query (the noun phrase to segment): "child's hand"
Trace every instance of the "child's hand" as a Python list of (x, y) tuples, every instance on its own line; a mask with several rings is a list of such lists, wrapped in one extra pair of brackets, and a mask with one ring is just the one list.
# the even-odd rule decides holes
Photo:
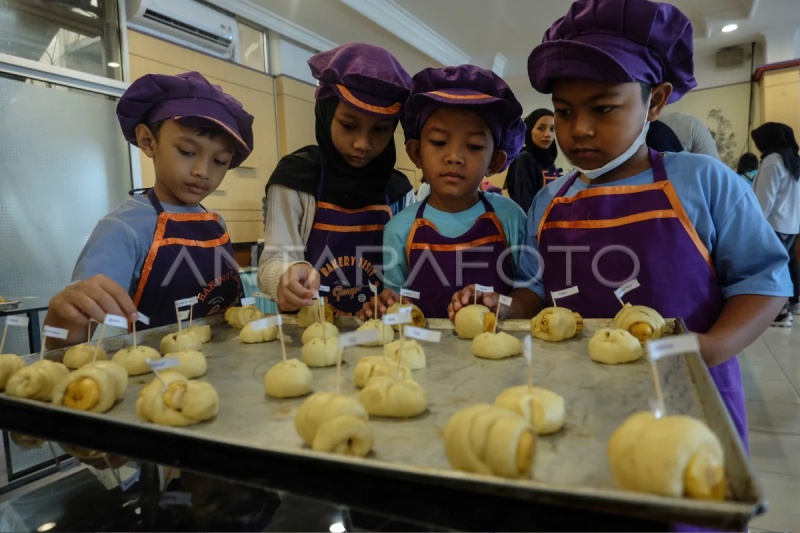
[[(448, 307), (448, 318), (454, 323), (455, 315), (462, 308), (475, 302), (475, 285), (469, 285), (453, 295), (451, 302)], [(485, 306), (492, 310), (496, 309), (499, 299), (499, 294), (495, 292), (489, 293), (478, 292), (477, 303)]]
[(280, 310), (286, 312), (291, 311), (295, 311), (301, 308), (313, 305), (314, 292), (320, 288), (320, 278), (319, 274), (310, 264), (304, 263), (297, 263), (286, 270), (280, 279), (278, 289), (278, 305)]
[[(390, 306), (398, 302), (409, 303), (411, 302), (407, 298), (403, 301), (398, 293), (391, 289), (387, 288), (370, 300), (364, 303), (361, 311), (357, 312), (356, 316), (362, 320), (367, 320), (373, 318), (380, 318)], [(374, 316), (375, 306), (375, 298), (378, 298), (378, 317)]]

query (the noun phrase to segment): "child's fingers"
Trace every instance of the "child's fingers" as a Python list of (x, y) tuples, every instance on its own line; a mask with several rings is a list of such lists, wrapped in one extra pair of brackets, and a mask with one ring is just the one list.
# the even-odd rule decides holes
[(292, 311), (304, 307), (312, 305), (313, 301), (291, 291), (289, 287), (284, 287), (279, 292), (279, 303), (282, 309), (286, 311)]
[(454, 322), (456, 312), (454, 308), (454, 302), (451, 302), (448, 307), (448, 317), (452, 323), (453, 322)]
[(76, 290), (71, 293), (68, 297), (68, 303), (71, 304), (84, 315), (86, 321), (93, 319), (102, 324), (105, 318), (106, 313), (96, 299), (92, 294), (93, 290), (84, 288), (84, 291)]
[(104, 285), (101, 280), (93, 279), (95, 280), (88, 280), (77, 287), (76, 293), (89, 298), (99, 307), (99, 310), (89, 302), (82, 298), (76, 297), (79, 306), (93, 318), (102, 324), (107, 314), (127, 317), (130, 313), (125, 313), (121, 308), (112, 294), (105, 290)]
[(314, 291), (304, 286), (297, 280), (289, 279), (286, 288), (291, 294), (300, 300), (300, 306), (309, 306), (313, 304)]
[(460, 292), (461, 296), (458, 302), (464, 305), (468, 305), (473, 298), (475, 291), (474, 285), (470, 285), (463, 288)]
[(128, 292), (117, 283), (111, 279), (105, 276), (99, 275), (97, 280), (99, 285), (113, 298), (120, 312), (119, 316), (123, 316), (134, 321), (138, 319), (138, 315), (137, 310)]
[(482, 304), (492, 310), (496, 309), (499, 299), (498, 293), (489, 293), (482, 295)]

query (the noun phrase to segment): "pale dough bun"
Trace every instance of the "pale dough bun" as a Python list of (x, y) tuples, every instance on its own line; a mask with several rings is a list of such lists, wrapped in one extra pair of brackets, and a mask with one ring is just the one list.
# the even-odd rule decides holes
[(464, 307), (457, 312), (455, 316), (455, 330), (458, 336), (463, 339), (472, 339), (480, 334), (493, 329), (495, 316), (486, 306), (473, 304)]
[(65, 353), (62, 361), (64, 365), (71, 369), (78, 369), (92, 362), (96, 349), (97, 351), (97, 361), (107, 361), (108, 357), (105, 351), (101, 348), (98, 349), (97, 346), (88, 344), (80, 344), (69, 348)]
[(297, 359), (289, 359), (286, 361), (282, 361), (273, 366), (265, 375), (264, 382), (266, 393), (273, 397), (280, 398), (292, 398), (302, 396), (313, 392), (313, 376), (308, 366)]
[(314, 450), (318, 451), (363, 457), (368, 454), (374, 444), (374, 434), (368, 424), (368, 414), (364, 407), (355, 399), (345, 396), (324, 392), (311, 395), (298, 409), (295, 419), (295, 427), (302, 440)]
[(525, 385), (512, 387), (502, 392), (495, 400), (495, 405), (518, 413), (529, 422), (538, 435), (545, 435), (554, 433), (560, 430), (564, 426), (565, 413), (564, 398), (554, 392), (544, 388), (534, 387), (530, 389)]
[[(324, 325), (317, 323), (313, 324), (306, 328), (302, 335), (301, 341), (304, 344), (308, 343), (311, 339), (317, 338), (321, 339), (324, 337), (328, 339), (338, 337), (339, 335), (339, 330), (335, 325), (325, 322)], [(322, 334), (324, 329), (324, 335)]]
[[(388, 376), (397, 377), (398, 373), (398, 369), (396, 361), (389, 360), (388, 362), (384, 360), (384, 356), (380, 355), (368, 356), (359, 360), (354, 369), (354, 384), (360, 388), (365, 386), (371, 378), (379, 376)], [(408, 379), (411, 375), (411, 370), (406, 364), (402, 364), (399, 370), (399, 379)]]
[(725, 463), (724, 452), (718, 437), (702, 422), (689, 416), (666, 416), (657, 420), (652, 412), (639, 412), (630, 416), (612, 435), (609, 441), (608, 451), (611, 468), (618, 485), (623, 489), (674, 497), (686, 497), (698, 499), (725, 500)]
[(531, 322), (531, 335), (544, 341), (556, 342), (566, 340), (573, 337), (578, 333), (582, 331), (583, 321), (582, 316), (565, 308), (553, 307), (543, 309)]
[(188, 379), (193, 379), (205, 375), (207, 368), (207, 364), (206, 357), (200, 352), (196, 350), (186, 350), (167, 354), (163, 359), (176, 358), (180, 361), (179, 365), (168, 369), (169, 371), (183, 375)]
[(480, 334), (473, 339), (472, 344), (473, 354), (478, 357), (489, 359), (502, 359), (521, 354), (521, 344), (520, 340), (507, 333), (503, 332), (494, 333), (488, 332)]
[[(313, 305), (304, 307), (299, 310), (297, 314), (297, 326), (301, 328), (307, 328), (313, 324), (319, 323), (319, 313), (320, 301), (315, 299)], [(326, 322), (333, 324), (334, 320), (333, 308), (328, 305), (324, 305), (324, 317)]]
[[(396, 302), (387, 309), (386, 314), (395, 314), (399, 313), (400, 307), (405, 307), (412, 306), (411, 315), (412, 322), (409, 324), (401, 324), (404, 326), (409, 325), (421, 328), (424, 328), (426, 323), (426, 319), (420, 308), (412, 304), (401, 304)], [(391, 327), (398, 332), (400, 331), (400, 323)]]
[(666, 330), (666, 323), (662, 316), (655, 310), (645, 306), (626, 304), (622, 310), (618, 313), (614, 319), (614, 328), (626, 330), (643, 343), (649, 340), (656, 340), (662, 337)]
[(201, 350), (202, 343), (196, 335), (187, 331), (182, 332), (174, 333), (168, 335), (163, 338), (160, 344), (160, 352), (164, 355), (186, 350)]
[(154, 349), (146, 346), (138, 346), (135, 348), (131, 346), (120, 350), (112, 357), (112, 362), (119, 364), (125, 368), (129, 376), (146, 374), (152, 372), (146, 360), (157, 361), (161, 359), (161, 354)]
[(387, 355), (391, 361), (397, 362), (400, 351), (401, 343), (403, 347), (402, 364), (407, 366), (412, 370), (418, 370), (426, 367), (426, 356), (423, 348), (415, 339), (406, 339), (405, 341), (399, 340), (389, 343), (386, 347)]
[(625, 330), (619, 329), (599, 329), (590, 340), (588, 347), (590, 358), (594, 361), (606, 364), (616, 364), (627, 363), (635, 361), (642, 357), (643, 351), (641, 344), (636, 338)]
[(530, 478), (536, 451), (536, 434), (528, 422), (518, 414), (503, 408), (486, 404), (476, 404), (458, 412), (449, 420), (444, 429), (443, 436), (446, 454), (452, 467), (463, 471), (509, 478)]
[(98, 361), (86, 365), (71, 373), (56, 384), (53, 394), (53, 405), (64, 406), (71, 409), (101, 413), (108, 411), (123, 394), (126, 389), (128, 381), (128, 374), (123, 366), (112, 361)]
[(417, 416), (427, 408), (428, 402), (428, 395), (425, 389), (418, 383), (410, 379), (397, 379), (387, 376), (378, 376), (371, 379), (359, 394), (359, 400), (370, 415), (377, 416), (400, 418), (407, 418)]
[(92, 460), (99, 459), (107, 455), (102, 452), (72, 445), (60, 442), (59, 445), (63, 451), (72, 456), (84, 460)]
[(308, 343), (304, 344), (301, 350), (301, 357), (303, 362), (310, 367), (322, 367), (335, 366), (337, 363), (337, 358), (341, 356), (343, 350), (338, 347), (338, 337), (329, 337), (325, 340), (318, 338), (313, 338)]
[(240, 330), (240, 340), (244, 343), (251, 344), (269, 342), (277, 339), (279, 331), (277, 326), (268, 327), (257, 331), (252, 330), (252, 324), (248, 323)]
[(4, 389), (9, 378), (15, 373), (25, 367), (24, 360), (19, 356), (12, 354), (2, 354), (0, 357), (0, 390)]
[(356, 331), (363, 331), (373, 329), (379, 329), (379, 339), (373, 342), (361, 344), (361, 346), (380, 346), (392, 342), (394, 339), (394, 331), (391, 327), (386, 325), (379, 319), (370, 319), (359, 327)]
[(211, 326), (207, 325), (194, 325), (188, 328), (188, 332), (194, 334), (203, 344), (209, 342), (211, 339)]
[(6, 393), (11, 396), (47, 402), (51, 401), (55, 385), (69, 374), (69, 369), (63, 364), (44, 359), (19, 370), (10, 377), (6, 384)]
[[(219, 400), (217, 392), (210, 383), (196, 380), (189, 380), (180, 374), (168, 370), (160, 372), (161, 379), (156, 378), (142, 390), (136, 404), (136, 413), (141, 420), (167, 426), (187, 426), (211, 419), (219, 412)], [(167, 387), (164, 391), (164, 382)]]
[(250, 322), (266, 317), (267, 315), (258, 310), (255, 306), (246, 306), (242, 307), (237, 307), (230, 309), (230, 313), (226, 312), (226, 318), (229, 324), (234, 328), (241, 329)]

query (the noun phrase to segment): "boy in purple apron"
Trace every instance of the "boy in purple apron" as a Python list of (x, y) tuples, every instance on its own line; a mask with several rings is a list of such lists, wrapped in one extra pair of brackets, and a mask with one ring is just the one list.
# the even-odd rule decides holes
[(70, 335), (63, 345), (84, 341), (89, 318), (102, 322), (106, 314), (120, 315), (135, 321), (139, 312), (149, 317), (149, 325), (140, 324), (140, 329), (165, 325), (176, 322), (174, 301), (196, 296), (193, 316), (202, 317), (219, 313), (237, 302), (242, 291), (230, 238), (220, 216), (203, 208), (200, 202), (217, 189), (228, 170), (239, 166), (249, 155), (253, 146), (252, 117), (239, 102), (195, 72), (175, 76), (147, 75), (135, 81), (119, 100), (117, 113), (124, 137), (154, 161), (155, 185), (140, 195), (134, 195), (100, 221), (82, 251), (73, 274), (73, 283), (51, 300), (45, 324), (70, 330)]
[[(379, 295), (381, 312), (399, 298), (398, 291), (403, 287), (420, 294), (414, 302), (429, 318), (445, 318), (453, 295), (467, 285), (477, 283), (494, 287), (505, 295), (512, 290), (517, 256), (508, 248), (520, 244), (525, 220), (524, 213), (515, 202), (501, 195), (480, 190), (481, 180), (505, 169), (518, 154), (524, 141), (525, 126), (521, 118), (521, 107), (506, 83), (492, 72), (472, 65), (462, 65), (457, 67), (427, 68), (414, 76), (407, 110), (403, 120), (407, 152), (416, 166), (422, 170), (431, 188), (430, 194), (419, 206), (404, 210), (387, 225), (384, 234), (384, 279), (389, 287)], [(374, 307), (367, 302), (359, 315), (363, 318), (372, 317)]]

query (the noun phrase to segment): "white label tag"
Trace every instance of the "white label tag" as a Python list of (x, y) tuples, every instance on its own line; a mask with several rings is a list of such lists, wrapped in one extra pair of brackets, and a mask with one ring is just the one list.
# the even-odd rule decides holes
[(29, 323), (29, 318), (21, 316), (8, 316), (5, 323), (9, 326), (27, 327)]
[(378, 341), (380, 335), (378, 329), (371, 329), (369, 330), (357, 331), (338, 336), (338, 347), (341, 348), (352, 346), (354, 346), (365, 343)]
[(255, 305), (256, 301), (255, 297), (251, 297), (249, 298), (242, 298), (241, 301), (241, 305), (244, 306), (248, 306)]
[(46, 337), (61, 339), (67, 339), (69, 333), (68, 330), (49, 326), (44, 326), (43, 331), (43, 335)]
[(475, 290), (478, 292), (486, 293), (490, 293), (494, 292), (494, 290), (493, 286), (484, 286), (479, 284), (475, 284)]
[(503, 295), (499, 295), (499, 303), (508, 307), (512, 305), (512, 303), (513, 299), (511, 297)]
[(384, 325), (396, 325), (401, 324), (410, 323), (412, 320), (410, 312), (409, 313), (401, 312), (402, 313), (384, 315), (383, 319)]
[(160, 502), (160, 506), (186, 506), (191, 507), (192, 494), (187, 492), (165, 492), (161, 495)]
[(146, 361), (149, 367), (153, 370), (163, 370), (179, 366), (181, 361), (176, 357), (166, 357), (159, 360), (153, 360), (147, 359)]
[(61, 472), (74, 468), (80, 465), (80, 460), (75, 457), (70, 457), (69, 459), (63, 460), (58, 463), (58, 470)]
[(532, 340), (531, 335), (526, 335), (523, 342), (523, 352), (524, 356), (528, 363), (531, 363), (532, 357)]
[(330, 286), (320, 285), (319, 290), (319, 292), (330, 292)]
[(404, 326), (404, 333), (406, 337), (419, 340), (438, 343), (441, 339), (441, 331), (434, 331), (422, 328), (411, 326)]
[(197, 297), (190, 297), (192, 298), (188, 298), (180, 300), (175, 301), (175, 306), (181, 308), (179, 307), (183, 307), (195, 305), (198, 303)]
[(259, 331), (263, 329), (279, 325), (282, 325), (282, 315), (275, 315), (269, 317), (254, 321), (250, 323), (252, 331)]
[(630, 291), (640, 287), (639, 281), (635, 279), (618, 288), (615, 292), (616, 296), (620, 298)]
[(369, 283), (369, 287), (371, 291), (373, 294), (377, 294), (377, 290), (378, 290), (376, 286), (370, 282)]
[(697, 336), (692, 334), (688, 334), (663, 338), (659, 340), (646, 342), (646, 345), (649, 357), (654, 361), (666, 356), (683, 354), (689, 352), (697, 352), (700, 348)]
[(132, 476), (125, 480), (121, 481), (120, 487), (123, 491), (127, 491), (129, 488), (139, 480), (141, 474), (141, 470), (137, 469)]
[(148, 317), (142, 313), (138, 312), (138, 321), (146, 325), (150, 325), (150, 321), (149, 317)]
[(260, 298), (269, 299), (269, 298), (266, 294), (259, 292), (254, 292), (252, 296), (255, 298)]
[(414, 299), (419, 299), (421, 294), (417, 291), (409, 290), (410, 289), (401, 288), (400, 295), (406, 297)]
[(108, 326), (124, 328), (128, 328), (128, 323), (127, 319), (121, 316), (116, 315), (106, 314), (104, 321), (104, 325)]
[(406, 305), (398, 308), (398, 312), (401, 313), (412, 313), (413, 309), (413, 305)]
[(573, 287), (558, 291), (551, 292), (551, 296), (553, 300), (562, 298), (573, 295), (579, 293), (578, 285)]
[(190, 314), (190, 312), (188, 311), (182, 311), (177, 314), (179, 322), (180, 321), (186, 320), (189, 318)]

